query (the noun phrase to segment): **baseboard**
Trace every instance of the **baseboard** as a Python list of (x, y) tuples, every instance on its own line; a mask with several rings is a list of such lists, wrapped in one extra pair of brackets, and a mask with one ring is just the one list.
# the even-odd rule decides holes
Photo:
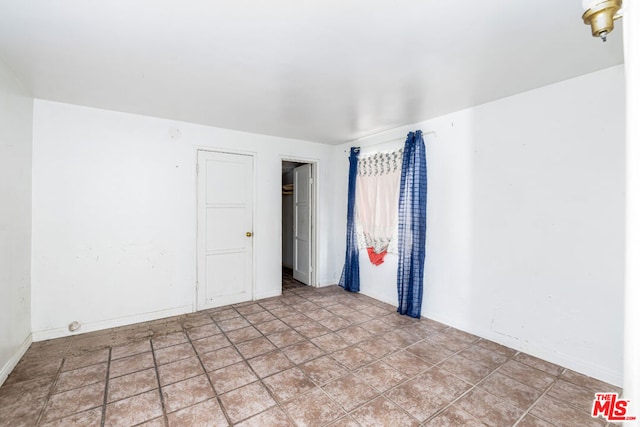
[[(574, 358), (558, 352), (554, 349), (548, 348), (529, 342), (525, 344), (521, 341), (490, 331), (474, 329), (460, 324), (445, 316), (429, 315), (428, 318), (434, 320), (480, 337), (528, 354), (605, 382), (620, 387), (622, 386), (622, 380), (623, 376), (622, 372), (614, 370), (588, 362)], [(390, 301), (388, 297), (366, 289), (360, 289), (361, 293), (382, 302), (397, 306), (397, 301)], [(602, 390), (605, 392), (610, 390)]]
[(338, 284), (339, 278), (337, 280), (325, 277), (319, 277), (317, 281), (316, 287), (324, 287)]
[[(622, 388), (622, 381), (623, 377), (622, 372), (618, 372), (598, 365), (560, 353), (552, 349), (529, 342), (523, 345), (519, 341), (504, 339), (498, 334), (487, 334), (487, 337), (482, 334), (476, 333), (476, 335), (509, 347), (563, 367)], [(605, 393), (613, 390), (601, 390)]]
[[(511, 337), (491, 331), (475, 329), (471, 327), (467, 327), (449, 319), (445, 316), (429, 315), (428, 318), (483, 338), (563, 367), (594, 378), (621, 388), (623, 376), (622, 372), (617, 371), (572, 357), (568, 356), (550, 348), (533, 343), (529, 341), (525, 343), (515, 337)], [(602, 390), (606, 392), (611, 390)]]
[(278, 289), (278, 290), (267, 292), (262, 293), (254, 295), (254, 301), (257, 301), (263, 299), (275, 297), (282, 295), (282, 293), (281, 289)]
[(364, 290), (361, 288), (360, 292), (364, 295), (368, 296), (377, 300), (394, 306), (397, 307), (398, 305), (397, 299), (393, 300), (392, 300), (388, 297), (381, 294), (378, 294), (369, 290)]
[(81, 334), (123, 326), (175, 316), (193, 312), (193, 305), (187, 305), (170, 309), (162, 310), (136, 315), (101, 321), (83, 323), (78, 331), (74, 332), (70, 332), (67, 327), (58, 328), (33, 332), (33, 341), (35, 342)]
[(24, 355), (27, 351), (32, 343), (32, 334), (29, 334), (23, 342), (18, 348), (7, 362), (0, 370), (0, 386), (5, 382), (9, 375), (13, 370)]
[[(541, 359), (546, 360), (574, 371), (594, 378), (600, 380), (618, 387), (622, 387), (623, 378), (623, 374), (610, 369), (564, 355), (548, 349), (544, 348), (534, 350), (526, 349), (523, 351)], [(603, 390), (603, 392), (609, 392), (614, 390)]]
[(322, 281), (318, 283), (316, 287), (320, 288), (321, 287), (325, 287), (334, 285), (338, 285), (334, 282), (326, 281)]

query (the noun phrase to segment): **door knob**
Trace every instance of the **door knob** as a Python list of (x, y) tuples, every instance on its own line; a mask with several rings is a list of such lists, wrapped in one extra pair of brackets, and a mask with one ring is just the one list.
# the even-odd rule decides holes
[(252, 237), (252, 232), (246, 232), (246, 237)]

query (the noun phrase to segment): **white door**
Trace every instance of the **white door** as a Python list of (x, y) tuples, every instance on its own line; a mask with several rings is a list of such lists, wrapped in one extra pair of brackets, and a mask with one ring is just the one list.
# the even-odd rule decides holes
[(197, 248), (197, 310), (252, 300), (253, 256), (252, 252), (253, 232), (252, 204), (253, 198), (253, 156), (205, 151), (198, 151), (197, 169), (198, 173), (197, 207), (198, 221)]
[(294, 263), (293, 274), (295, 279), (307, 285), (311, 285), (312, 263), (311, 249), (312, 237), (312, 220), (311, 216), (312, 212), (311, 200), (312, 194), (312, 188), (311, 163), (294, 168)]

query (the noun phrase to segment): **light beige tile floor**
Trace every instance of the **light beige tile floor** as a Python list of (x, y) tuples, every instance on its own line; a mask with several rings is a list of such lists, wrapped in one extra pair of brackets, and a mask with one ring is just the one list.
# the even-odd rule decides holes
[(336, 286), (316, 289), (298, 285), (286, 276), (281, 297), (209, 310), (182, 316), (33, 344), (0, 390), (0, 426), (292, 426), (553, 426), (602, 426), (607, 422), (589, 417), (594, 393), (620, 390), (607, 384), (428, 319), (417, 320), (396, 314), (395, 308), (359, 294), (348, 293)]

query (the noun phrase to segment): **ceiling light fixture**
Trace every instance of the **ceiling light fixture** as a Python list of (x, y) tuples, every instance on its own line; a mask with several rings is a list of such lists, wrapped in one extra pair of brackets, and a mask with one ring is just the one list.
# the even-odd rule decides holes
[(614, 20), (621, 18), (622, 16), (621, 12), (622, 0), (583, 0), (582, 4), (585, 11), (582, 17), (584, 23), (591, 26), (592, 36), (601, 38), (603, 42), (606, 42), (607, 36), (614, 28)]

